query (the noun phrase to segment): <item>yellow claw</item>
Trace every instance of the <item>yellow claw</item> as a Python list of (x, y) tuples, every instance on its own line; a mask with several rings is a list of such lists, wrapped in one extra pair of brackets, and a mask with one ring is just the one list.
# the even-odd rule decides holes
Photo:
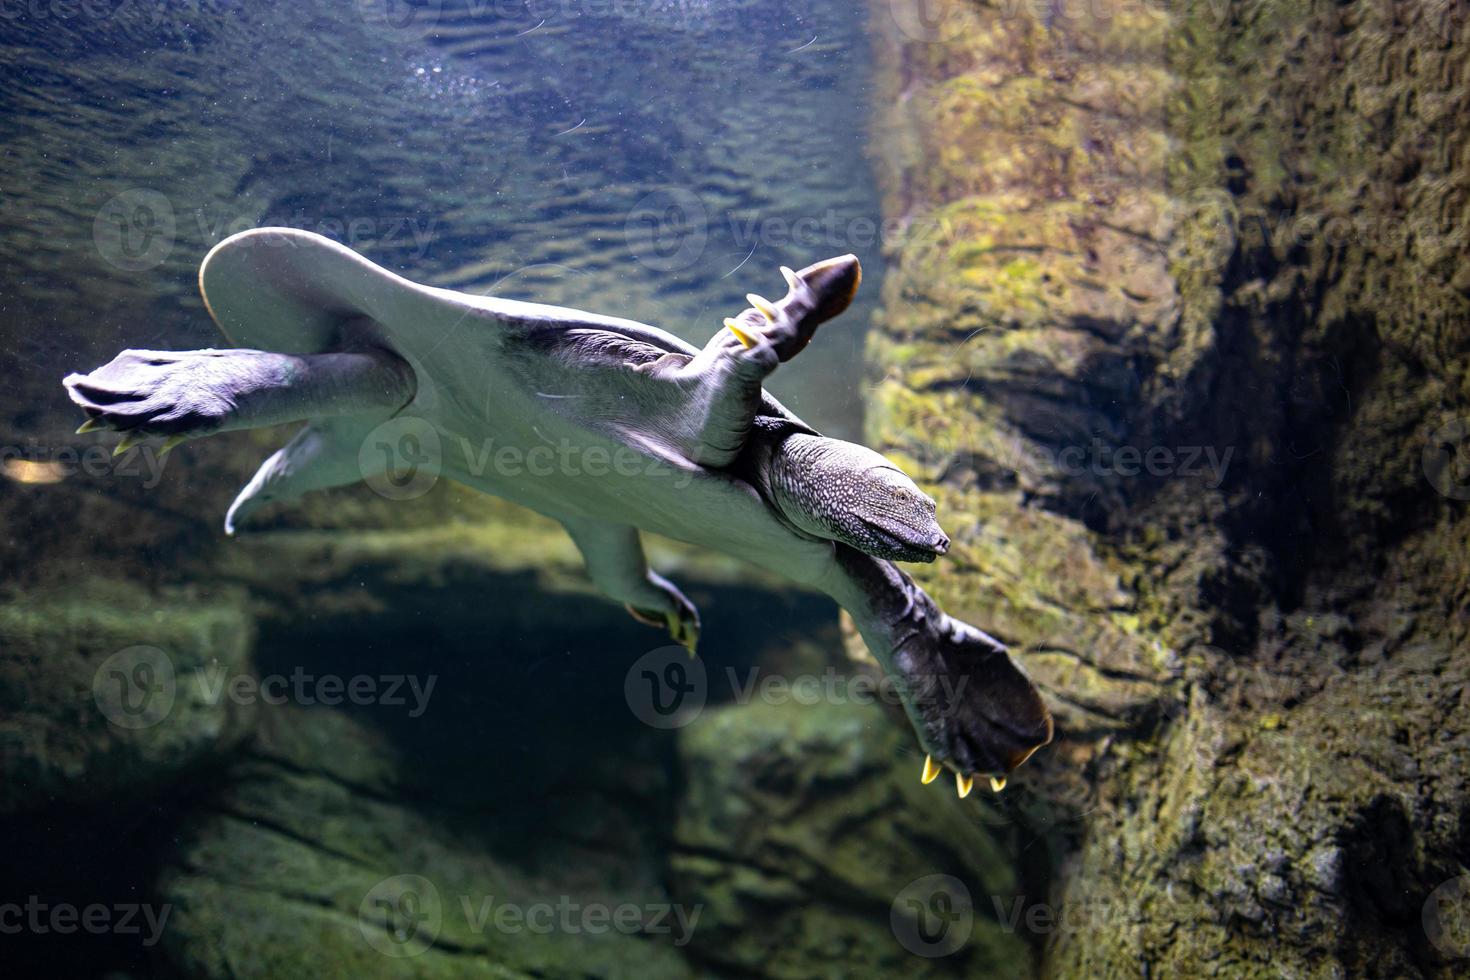
[(184, 435), (175, 435), (167, 438), (162, 447), (158, 455), (159, 460), (163, 458), (173, 449), (187, 440), (188, 437)]
[(724, 324), (737, 338), (746, 348), (753, 348), (757, 342), (745, 333), (736, 319), (732, 318), (725, 318)]
[(100, 419), (96, 418), (90, 418), (85, 422), (75, 431), (79, 435), (88, 433), (104, 427)]
[(113, 456), (119, 456), (144, 441), (145, 436), (135, 432), (130, 432), (125, 434), (113, 452)]
[(780, 271), (790, 290), (794, 292), (799, 292), (803, 286), (802, 282), (791, 268), (785, 266), (781, 266)]
[(990, 784), (994, 793), (999, 793), (1006, 787), (1007, 783), (1006, 778), (1002, 776), (990, 776)]
[(941, 767), (933, 761), (932, 756), (926, 755), (923, 771), (921, 777), (922, 784), (926, 785), (932, 782), (940, 773)]
[(973, 787), (974, 775), (966, 776), (956, 773), (956, 785), (959, 798), (964, 799), (969, 795)]
[(746, 297), (749, 304), (763, 315), (768, 322), (773, 322), (777, 319), (778, 313), (776, 307), (767, 300), (756, 294), (750, 293)]
[(694, 645), (698, 643), (698, 638), (694, 634), (694, 630), (686, 630), (677, 613), (663, 613), (663, 619), (669, 629), (669, 634), (675, 642), (689, 651), (689, 661), (699, 656), (694, 651)]
[[(1008, 771), (1013, 770), (1026, 762), (1041, 746), (1037, 745), (1025, 750), (1019, 750), (1012, 754), (1008, 762)], [(1048, 740), (1050, 737), (1050, 728), (1048, 728)]]

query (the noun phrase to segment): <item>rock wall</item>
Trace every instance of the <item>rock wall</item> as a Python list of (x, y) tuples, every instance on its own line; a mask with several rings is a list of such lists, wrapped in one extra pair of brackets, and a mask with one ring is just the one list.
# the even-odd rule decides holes
[(1044, 804), (1060, 853), (1050, 900), (1074, 925), (1046, 930), (1044, 968), (1050, 975), (1452, 975), (1466, 950), (1434, 918), (1470, 854), (1467, 690), (1465, 417), (1470, 410), (1465, 134), (1454, 115), (1468, 96), (1463, 5), (1370, 3), (1028, 4), (872, 3), (886, 106), (874, 144), (883, 158), (889, 265), (882, 318), (868, 349), (880, 384), (869, 394), (869, 439), (922, 473), (955, 544), (949, 569), (931, 569), (927, 583), (949, 607), (1007, 639), (1046, 690), (1059, 722), (1058, 742), (1012, 781)]

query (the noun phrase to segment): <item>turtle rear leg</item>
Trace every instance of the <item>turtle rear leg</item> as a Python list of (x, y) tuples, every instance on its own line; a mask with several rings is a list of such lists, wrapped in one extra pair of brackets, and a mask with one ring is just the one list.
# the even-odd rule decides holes
[(672, 639), (694, 655), (700, 632), (699, 612), (676, 586), (648, 568), (638, 531), (633, 526), (586, 520), (563, 519), (562, 523), (582, 554), (590, 579), (606, 596), (622, 603), (635, 619), (648, 625), (666, 628)]
[(89, 414), (80, 432), (107, 427), (124, 433), (123, 448), (146, 436), (162, 436), (173, 442), (223, 431), (269, 426), (297, 420), (396, 410), (412, 400), (416, 388), (412, 369), (402, 359), (383, 349), (307, 355), (283, 354), (243, 349), (205, 350), (177, 352), (125, 350), (109, 363), (87, 374), (71, 374), (63, 382), (73, 402)]

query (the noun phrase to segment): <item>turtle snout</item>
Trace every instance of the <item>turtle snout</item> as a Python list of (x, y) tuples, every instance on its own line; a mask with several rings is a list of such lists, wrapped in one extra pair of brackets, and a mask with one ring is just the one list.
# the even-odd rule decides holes
[(932, 544), (932, 548), (936, 554), (941, 556), (947, 553), (950, 545), (950, 539), (943, 532), (939, 532), (935, 537)]

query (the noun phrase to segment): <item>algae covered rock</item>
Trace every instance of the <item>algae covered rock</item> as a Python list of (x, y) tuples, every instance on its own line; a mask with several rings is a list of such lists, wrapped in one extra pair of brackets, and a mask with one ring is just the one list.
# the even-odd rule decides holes
[(996, 909), (1010, 907), (1020, 888), (1006, 851), (1016, 841), (1001, 819), (986, 816), (981, 804), (919, 785), (917, 761), (907, 749), (906, 732), (874, 706), (784, 697), (708, 710), (680, 733), (679, 760), (683, 783), (670, 859), (674, 893), (684, 902), (704, 907), (690, 950), (702, 960), (733, 973), (773, 977), (1030, 976), (1032, 951), (1019, 932), (996, 921)]
[(249, 669), (254, 626), (240, 590), (179, 588), (154, 591), (125, 583), (97, 581), (55, 592), (25, 594), (0, 605), (0, 768), (0, 813), (50, 807), (62, 801), (96, 801), (117, 795), (147, 795), (195, 769), (218, 764), (251, 730), (251, 708), (227, 696), (225, 682)]
[(1470, 525), (1462, 470), (1469, 416), (1470, 296), (1464, 285), (1465, 132), (1446, 115), (1466, 100), (1467, 20), (1459, 4), (1102, 4), (1023, 7), (949, 0), (938, 4), (872, 3), (886, 109), (873, 136), (891, 223), (883, 314), (868, 348), (878, 383), (869, 393), (869, 440), (923, 476), (954, 543), (948, 567), (924, 570), (926, 586), (955, 612), (998, 633), (1044, 688), (1058, 721), (1057, 743), (1016, 775), (1047, 800), (1058, 854), (1049, 902), (1067, 926), (1047, 935), (1042, 970), (1051, 975), (1451, 976), (1468, 951), (1454, 932), (1470, 792), (1450, 759), (1463, 752)]
[[(695, 976), (678, 951), (694, 926), (650, 877), (637, 871), (639, 855), (629, 838), (604, 842), (601, 858), (585, 845), (555, 861), (544, 859), (575, 821), (547, 821), (530, 847), (508, 847), (505, 837), (522, 816), (417, 798), (403, 783), (404, 762), (390, 738), (338, 711), (288, 709), (274, 711), (259, 740), (219, 791), (183, 827), (181, 847), (162, 876), (158, 891), (173, 912), (164, 940), (169, 960), (190, 977), (309, 977), (413, 976), (429, 978), (582, 977), (586, 976), (680, 978)], [(611, 793), (627, 793), (611, 766), (589, 774), (586, 787), (563, 787), (555, 804), (586, 815)], [(583, 819), (581, 832), (596, 837), (605, 820)], [(636, 777), (642, 767), (635, 760), (620, 775)]]

